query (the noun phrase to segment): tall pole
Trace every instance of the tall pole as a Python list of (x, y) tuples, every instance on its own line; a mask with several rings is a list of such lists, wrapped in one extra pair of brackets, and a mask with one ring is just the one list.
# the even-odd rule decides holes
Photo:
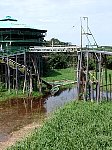
[[(88, 40), (88, 28), (89, 30), (88, 23), (88, 17), (83, 17), (83, 18), (86, 22), (86, 33), (85, 33)], [(87, 47), (89, 50), (89, 40), (88, 43)]]
[(18, 68), (17, 64), (18, 58), (16, 53), (16, 94), (18, 94)]

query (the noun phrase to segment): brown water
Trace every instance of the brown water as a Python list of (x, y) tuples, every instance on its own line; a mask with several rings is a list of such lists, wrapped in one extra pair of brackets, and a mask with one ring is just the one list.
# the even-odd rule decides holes
[(29, 124), (36, 122), (36, 123), (41, 124), (42, 121), (52, 112), (58, 108), (64, 105), (65, 103), (74, 99), (77, 97), (77, 92), (76, 88), (71, 88), (73, 89), (68, 89), (59, 93), (55, 96), (50, 96), (50, 95), (44, 98), (35, 99), (37, 98), (26, 99), (10, 100), (11, 101), (1, 103), (0, 106), (0, 142), (3, 142), (8, 140), (13, 132), (18, 130), (28, 125)]

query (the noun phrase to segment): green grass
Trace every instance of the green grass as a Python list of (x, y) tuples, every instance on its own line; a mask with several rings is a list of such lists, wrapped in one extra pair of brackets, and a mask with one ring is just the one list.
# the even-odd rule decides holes
[[(14, 98), (12, 99), (17, 98), (23, 98), (28, 97), (28, 93), (23, 94), (22, 90), (19, 90), (17, 95), (15, 90), (11, 90), (10, 92), (6, 91), (0, 92), (0, 101), (4, 101)], [(38, 92), (33, 91), (32, 96), (34, 97), (38, 97), (42, 95)]]
[[(109, 73), (112, 77), (112, 70), (107, 69), (107, 82), (109, 85)], [(104, 84), (106, 84), (105, 75), (105, 71), (104, 74), (103, 78)]]
[(74, 79), (76, 75), (76, 73), (75, 73), (73, 68), (68, 68), (64, 69), (56, 69), (49, 71), (48, 75), (45, 77), (42, 78), (47, 81), (51, 81), (58, 80), (56, 81), (63, 80), (74, 80)]
[(8, 149), (9, 150), (108, 150), (112, 149), (112, 103), (103, 103), (99, 104), (87, 102), (71, 102), (59, 110), (43, 125), (41, 129), (35, 129), (35, 131), (27, 138), (23, 141), (19, 142), (14, 146)]

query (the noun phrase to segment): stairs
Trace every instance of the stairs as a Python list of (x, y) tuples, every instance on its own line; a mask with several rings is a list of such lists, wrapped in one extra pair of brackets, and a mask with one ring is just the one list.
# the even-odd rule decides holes
[[(12, 59), (8, 59), (8, 63), (9, 65), (12, 69), (16, 69), (17, 66), (18, 68), (18, 70), (22, 73), (24, 74), (26, 68), (27, 74), (29, 71), (24, 65), (17, 63), (13, 60)], [(4, 63), (7, 64), (7, 58), (5, 56), (4, 58), (0, 58), (0, 63)]]

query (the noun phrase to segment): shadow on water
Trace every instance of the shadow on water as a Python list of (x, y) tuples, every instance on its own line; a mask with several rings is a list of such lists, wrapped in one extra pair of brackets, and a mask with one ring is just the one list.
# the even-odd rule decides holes
[(16, 131), (25, 126), (34, 122), (41, 124), (41, 123), (48, 115), (50, 113), (58, 108), (62, 106), (67, 102), (77, 98), (77, 91), (76, 87), (62, 91), (57, 95), (53, 96), (49, 95), (41, 98), (30, 98), (25, 99), (25, 98), (11, 100), (0, 104), (0, 142), (7, 141), (10, 136), (12, 132)]

